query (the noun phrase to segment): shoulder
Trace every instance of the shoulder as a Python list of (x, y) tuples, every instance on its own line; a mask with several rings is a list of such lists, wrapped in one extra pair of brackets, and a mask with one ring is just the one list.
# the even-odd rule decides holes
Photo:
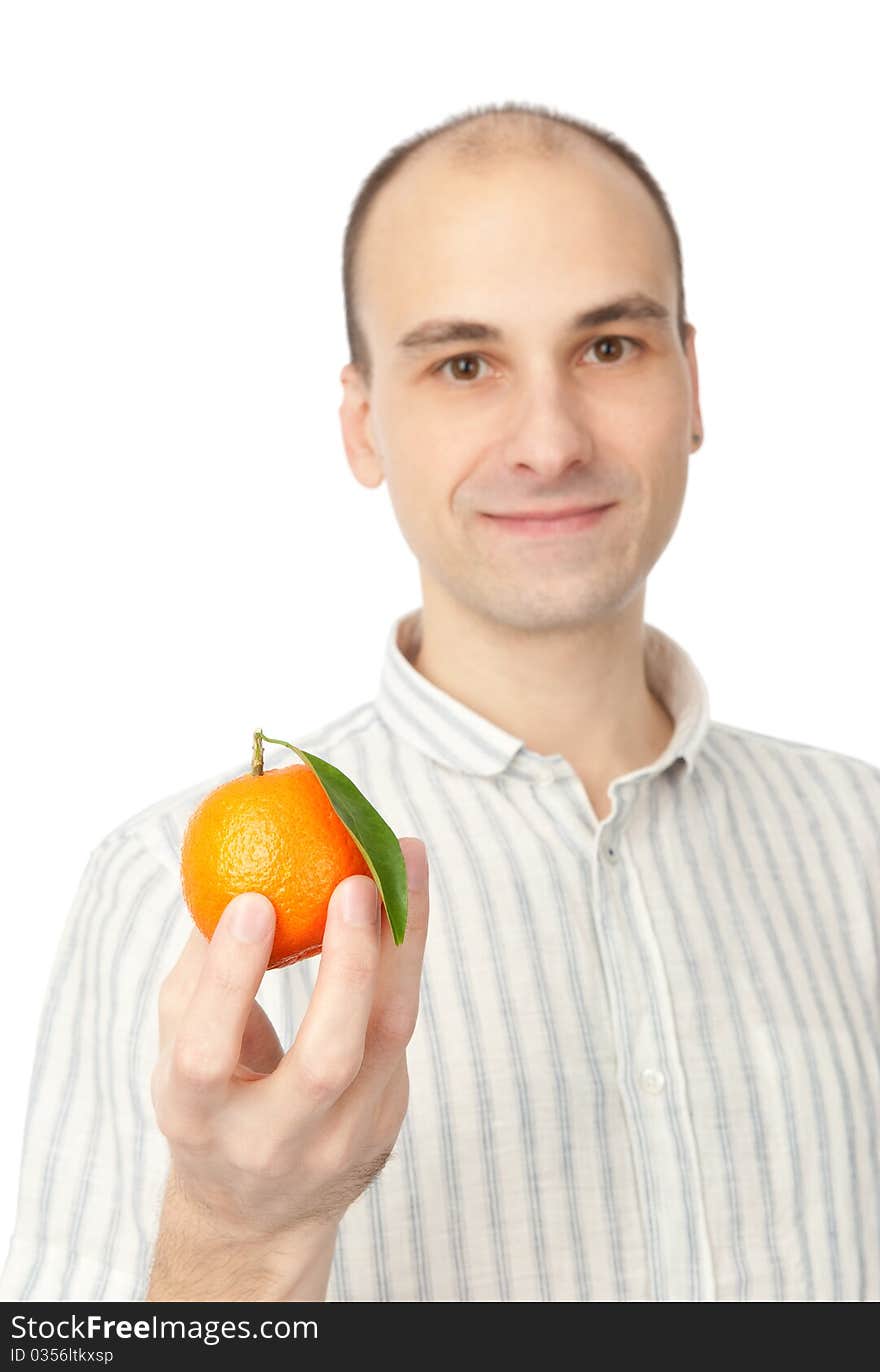
[(725, 772), (734, 773), (741, 771), (743, 780), (758, 777), (768, 786), (783, 787), (804, 801), (868, 819), (880, 828), (880, 767), (863, 758), (818, 745), (762, 733), (712, 720), (705, 741), (706, 756)]
[[(216, 788), (250, 771), (251, 756), (250, 752), (222, 770), (163, 797), (125, 819), (103, 838), (96, 851), (139, 843), (164, 865), (178, 871), (182, 838), (189, 818), (202, 799)], [(373, 702), (368, 700), (308, 733), (289, 735), (289, 741), (297, 746), (331, 760), (337, 751), (344, 748), (352, 738), (382, 726)], [(294, 752), (280, 744), (264, 746), (264, 770), (290, 765), (298, 760)]]

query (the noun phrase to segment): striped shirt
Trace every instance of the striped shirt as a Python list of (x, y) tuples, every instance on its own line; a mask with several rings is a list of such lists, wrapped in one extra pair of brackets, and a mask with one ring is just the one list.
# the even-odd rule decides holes
[[(710, 721), (706, 686), (689, 656), (667, 634), (645, 624), (646, 679), (675, 722), (670, 744), (656, 762), (611, 783), (611, 812), (600, 823), (579, 778), (562, 754), (542, 755), (429, 682), (410, 663), (418, 609), (391, 625), (375, 698), (298, 742), (349, 774), (398, 834), (422, 837), (429, 853), (431, 915), (418, 1022), (407, 1052), (411, 1103), (388, 1164), (342, 1218), (330, 1279), (329, 1301), (878, 1301), (880, 1294), (880, 770), (864, 760)], [(157, 994), (192, 928), (178, 883), (180, 843), (188, 817), (207, 791), (250, 768), (249, 759), (128, 819), (92, 850), (62, 934), (42, 1015), (27, 1114), (16, 1224), (0, 1288), (5, 1300), (142, 1300), (145, 1295), (170, 1155), (152, 1112), (149, 1078), (158, 1052)], [(314, 987), (318, 958), (266, 975), (258, 996), (288, 1047)], [(280, 746), (266, 750), (265, 767), (289, 766), (294, 755)]]

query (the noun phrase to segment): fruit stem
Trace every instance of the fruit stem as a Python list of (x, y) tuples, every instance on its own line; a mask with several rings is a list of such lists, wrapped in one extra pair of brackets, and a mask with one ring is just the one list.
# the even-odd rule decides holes
[(254, 742), (251, 775), (263, 775), (263, 751), (262, 746), (263, 742), (274, 743), (287, 747), (299, 755), (299, 750), (293, 745), (283, 740), (267, 736), (260, 730), (255, 730), (254, 735)]

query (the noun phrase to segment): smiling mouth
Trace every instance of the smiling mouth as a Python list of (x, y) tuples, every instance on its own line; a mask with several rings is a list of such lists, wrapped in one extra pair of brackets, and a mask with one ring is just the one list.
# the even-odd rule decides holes
[(605, 508), (609, 502), (595, 504), (591, 506), (575, 506), (561, 507), (557, 509), (540, 509), (505, 512), (487, 512), (492, 517), (515, 518), (524, 518), (538, 520), (545, 520), (572, 516)]
[(572, 513), (537, 517), (529, 516), (509, 516), (486, 514), (482, 517), (489, 521), (490, 525), (500, 531), (522, 536), (538, 537), (543, 536), (566, 535), (593, 528), (600, 523), (609, 510), (613, 508), (613, 503), (590, 508), (584, 507)]

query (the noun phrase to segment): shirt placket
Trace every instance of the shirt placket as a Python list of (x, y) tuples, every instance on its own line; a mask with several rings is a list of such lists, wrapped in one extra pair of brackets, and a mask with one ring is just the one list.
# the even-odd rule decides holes
[(668, 977), (632, 855), (627, 852), (626, 827), (639, 793), (637, 784), (611, 786), (612, 811), (596, 828), (593, 865), (596, 930), (613, 1018), (617, 1055), (617, 1084), (630, 1130), (631, 1154), (638, 1183), (649, 1277), (655, 1301), (714, 1301), (715, 1283), (696, 1142), (690, 1115), (687, 1086), (678, 1045)]

